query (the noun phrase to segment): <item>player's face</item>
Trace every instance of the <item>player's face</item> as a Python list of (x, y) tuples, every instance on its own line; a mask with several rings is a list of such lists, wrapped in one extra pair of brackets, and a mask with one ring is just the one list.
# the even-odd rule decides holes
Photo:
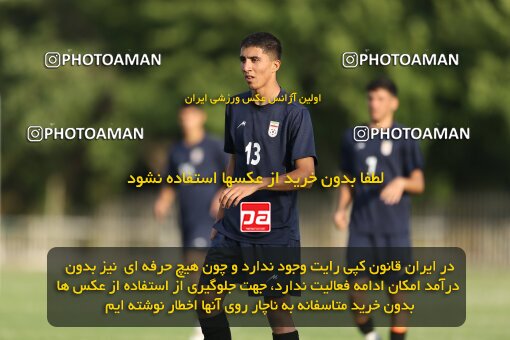
[(241, 67), (245, 80), (251, 90), (257, 90), (263, 87), (272, 81), (276, 79), (276, 71), (279, 69), (280, 61), (276, 59), (271, 55), (265, 53), (262, 48), (251, 46), (253, 47), (246, 47), (241, 49), (240, 55)]
[(368, 93), (368, 106), (370, 117), (372, 122), (378, 122), (386, 118), (394, 113), (398, 107), (398, 100), (392, 93), (385, 89), (381, 88), (380, 89), (376, 89)]
[(184, 133), (197, 130), (202, 129), (205, 123), (206, 118), (204, 113), (200, 109), (193, 107), (187, 107), (180, 110), (179, 115), (179, 122), (182, 129)]

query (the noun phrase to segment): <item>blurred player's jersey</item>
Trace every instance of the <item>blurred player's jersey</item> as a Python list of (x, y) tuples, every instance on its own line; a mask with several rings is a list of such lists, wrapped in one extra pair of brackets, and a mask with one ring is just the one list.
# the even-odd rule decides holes
[[(380, 198), (380, 194), (383, 187), (397, 177), (401, 176), (408, 177), (413, 170), (423, 168), (423, 159), (417, 140), (407, 139), (370, 139), (364, 142), (358, 142), (354, 140), (353, 129), (348, 129), (345, 134), (341, 147), (340, 164), (340, 170), (350, 176), (356, 177), (356, 182), (353, 189), (353, 204), (349, 228), (360, 232), (381, 233), (407, 233), (409, 229), (411, 204), (409, 194), (404, 193), (399, 203), (394, 205), (387, 205)], [(384, 173), (383, 184), (361, 184), (360, 179), (360, 173), (365, 175), (369, 172), (378, 175)], [(399, 123), (394, 123), (392, 128), (402, 127)]]
[[(304, 106), (294, 102), (285, 101), (259, 106), (252, 102), (245, 104), (230, 104), (226, 106), (225, 124), (225, 140), (224, 151), (231, 154), (235, 154), (236, 160), (234, 172), (234, 178), (247, 178), (246, 173), (253, 172), (252, 177), (273, 177), (276, 171), (281, 175), (295, 170), (295, 160), (307, 157), (313, 157), (316, 165), (317, 163), (312, 124), (309, 112)], [(240, 210), (241, 204), (225, 209), (224, 216), (215, 226), (218, 231), (235, 240), (261, 244), (287, 244), (289, 239), (300, 240), (297, 204), (297, 191), (278, 191), (260, 190), (245, 198), (240, 202), (270, 202), (270, 232), (249, 232), (241, 231), (240, 218)], [(243, 100), (251, 97), (250, 91), (237, 95)], [(286, 96), (283, 88), (277, 97)]]
[(198, 174), (202, 177), (212, 177), (216, 171), (217, 180), (215, 184), (175, 184), (174, 187), (177, 192), (179, 207), (179, 222), (182, 233), (184, 247), (205, 247), (209, 245), (210, 231), (215, 220), (210, 213), (210, 208), (212, 200), (215, 194), (221, 187), (221, 175), (227, 166), (228, 155), (223, 152), (222, 142), (213, 138), (206, 134), (203, 140), (199, 143), (192, 146), (187, 146), (182, 140), (174, 145), (170, 151), (168, 170), (168, 174), (173, 176), (185, 174), (186, 176)]

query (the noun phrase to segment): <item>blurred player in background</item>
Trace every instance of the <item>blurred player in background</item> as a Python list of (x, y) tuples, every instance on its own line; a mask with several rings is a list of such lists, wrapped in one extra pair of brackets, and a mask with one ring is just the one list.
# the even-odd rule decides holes
[[(296, 190), (309, 188), (311, 183), (298, 187), (292, 183), (285, 183), (287, 176), (300, 184), (315, 171), (316, 159), (314, 139), (310, 114), (306, 108), (297, 102), (282, 102), (270, 103), (275, 97), (282, 98), (286, 93), (278, 84), (276, 75), (281, 63), (281, 45), (279, 40), (270, 33), (259, 32), (250, 35), (241, 42), (240, 59), (243, 76), (250, 90), (237, 96), (243, 99), (239, 104), (230, 104), (226, 106), (224, 151), (231, 154), (226, 174), (238, 178), (246, 178), (248, 172), (253, 172), (252, 177), (262, 176), (261, 183), (237, 183), (224, 189), (220, 198), (221, 205), (218, 215), (218, 220), (211, 232), (212, 244), (205, 263), (214, 262), (225, 264), (249, 262), (255, 260), (263, 262), (270, 260), (280, 261), (280, 258), (268, 258), (268, 247), (286, 247), (286, 254), (299, 250), (300, 240)], [(290, 311), (281, 309), (282, 302), (290, 303), (289, 294), (283, 295), (281, 291), (266, 290), (262, 293), (266, 302), (278, 304), (278, 310), (267, 310), (267, 317), (273, 333), (273, 339), (290, 340), (299, 339), (298, 332), (295, 328)], [(243, 229), (242, 204), (246, 202), (259, 202), (270, 203), (270, 223), (267, 230), (256, 232)], [(231, 338), (229, 325), (225, 311), (218, 311), (211, 315), (199, 310), (200, 323), (206, 340), (215, 339), (227, 340)], [(264, 272), (270, 278), (261, 282), (270, 284), (281, 279), (281, 275)], [(258, 96), (264, 99), (259, 102), (247, 101)], [(231, 249), (231, 253), (218, 253), (218, 249)], [(202, 295), (196, 299), (214, 299), (210, 294), (206, 296)], [(280, 174), (278, 180), (274, 180), (273, 175), (276, 171)], [(218, 298), (224, 299), (224, 294)]]
[[(179, 121), (183, 137), (181, 141), (177, 142), (170, 150), (168, 162), (168, 174), (174, 177), (176, 176), (200, 174), (201, 177), (212, 177), (215, 171), (217, 176), (217, 184), (175, 184), (163, 186), (154, 205), (154, 214), (159, 221), (163, 221), (177, 197), (179, 212), (178, 219), (181, 233), (182, 247), (184, 247), (184, 259), (187, 264), (197, 263), (200, 267), (203, 264), (207, 248), (210, 244), (210, 227), (214, 223), (219, 207), (219, 197), (222, 188), (221, 181), (221, 175), (225, 168), (228, 160), (227, 154), (223, 152), (223, 145), (220, 141), (208, 135), (205, 130), (206, 114), (200, 107), (193, 105), (183, 105), (179, 111)], [(198, 326), (190, 339), (203, 339), (201, 330)], [(199, 275), (191, 279), (197, 283)]]
[[(362, 257), (369, 263), (386, 263), (385, 259), (398, 258), (403, 254), (396, 247), (411, 247), (410, 234), (410, 214), (411, 204), (409, 194), (421, 194), (424, 190), (423, 160), (417, 141), (410, 139), (400, 139), (396, 140), (376, 138), (357, 142), (356, 139), (365, 139), (365, 134), (355, 135), (356, 131), (349, 129), (345, 135), (342, 143), (340, 169), (345, 174), (355, 177), (367, 173), (384, 174), (383, 184), (362, 184), (358, 182), (352, 187), (348, 185), (341, 185), (339, 189), (339, 203), (333, 218), (338, 229), (344, 230), (349, 226), (347, 257), (350, 266), (355, 266), (361, 257), (356, 255), (356, 247), (364, 247)], [(389, 129), (403, 127), (393, 119), (399, 104), (396, 85), (388, 78), (380, 78), (367, 85), (367, 90), (370, 119), (369, 128), (378, 128)], [(355, 322), (367, 340), (381, 339), (375, 331), (372, 320), (368, 314), (355, 314)], [(407, 330), (404, 326), (406, 315), (392, 314), (391, 340), (404, 339)], [(351, 300), (357, 304), (365, 303), (366, 293), (351, 293)], [(403, 294), (389, 295), (392, 303), (402, 302)], [(387, 276), (383, 278), (387, 283), (398, 282), (398, 277)], [(368, 282), (368, 277), (362, 276), (355, 279), (359, 282)], [(352, 202), (352, 206), (349, 223), (349, 209)]]

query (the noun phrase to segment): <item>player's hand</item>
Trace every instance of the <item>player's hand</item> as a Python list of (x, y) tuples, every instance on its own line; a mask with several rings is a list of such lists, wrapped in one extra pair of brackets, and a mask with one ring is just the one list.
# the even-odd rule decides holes
[(257, 191), (261, 187), (257, 184), (235, 184), (228, 188), (224, 189), (219, 199), (221, 207), (225, 208), (229, 208), (232, 206), (237, 206), (242, 199), (252, 194)]
[(380, 198), (385, 204), (389, 205), (393, 205), (399, 203), (402, 196), (404, 192), (405, 186), (405, 179), (402, 177), (397, 177), (387, 184), (383, 189), (380, 194)]
[(213, 240), (218, 232), (217, 231), (214, 227), (211, 229), (210, 238), (210, 240)]
[(334, 221), (335, 224), (338, 230), (342, 231), (347, 229), (348, 222), (347, 213), (345, 209), (340, 209), (336, 211), (333, 217)]

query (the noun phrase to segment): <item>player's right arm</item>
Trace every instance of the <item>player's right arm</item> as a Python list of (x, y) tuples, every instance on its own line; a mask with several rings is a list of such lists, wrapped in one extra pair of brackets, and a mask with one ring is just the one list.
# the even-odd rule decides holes
[(344, 230), (347, 228), (349, 216), (348, 215), (349, 208), (352, 202), (352, 189), (350, 185), (343, 184), (345, 185), (340, 185), (338, 192), (339, 197), (338, 198), (338, 205), (336, 210), (334, 214), (334, 220), (336, 227), (340, 230)]

